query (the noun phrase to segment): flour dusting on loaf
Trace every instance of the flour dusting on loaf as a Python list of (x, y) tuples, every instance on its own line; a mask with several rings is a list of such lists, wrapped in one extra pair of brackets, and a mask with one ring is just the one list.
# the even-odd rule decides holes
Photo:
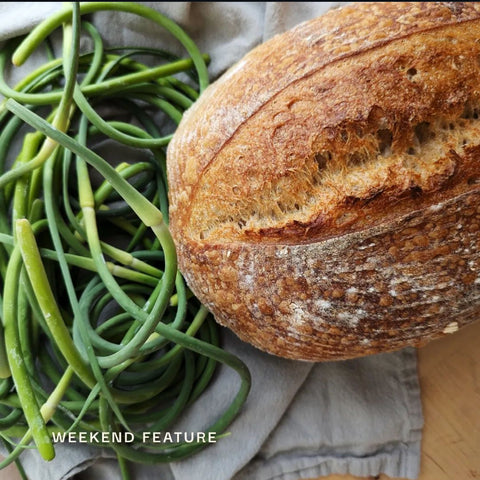
[(239, 337), (264, 350), (282, 356), (313, 361), (348, 358), (421, 344), (449, 332), (477, 319), (480, 312), (479, 242), (480, 148), (480, 6), (476, 3), (380, 3), (350, 5), (305, 23), (257, 47), (208, 88), (183, 119), (169, 147), (167, 160), (170, 189), (170, 225), (178, 250), (180, 268), (192, 290), (221, 323), (231, 328)]

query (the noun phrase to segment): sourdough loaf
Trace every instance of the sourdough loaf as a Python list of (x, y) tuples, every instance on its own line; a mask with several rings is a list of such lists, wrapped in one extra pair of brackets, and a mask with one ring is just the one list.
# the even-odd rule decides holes
[(305, 23), (258, 46), (207, 89), (183, 119), (169, 147), (167, 160), (170, 189), (170, 225), (178, 250), (180, 268), (193, 292), (213, 313), (218, 322), (231, 328), (239, 337), (263, 350), (286, 357), (313, 361), (348, 358), (423, 344), (477, 319), (480, 312), (479, 241), (480, 199), (480, 3), (355, 3)]

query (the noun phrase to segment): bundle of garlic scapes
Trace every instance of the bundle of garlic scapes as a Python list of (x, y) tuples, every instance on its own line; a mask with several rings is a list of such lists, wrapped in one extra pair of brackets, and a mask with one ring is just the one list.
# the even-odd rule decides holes
[[(205, 431), (221, 435), (241, 409), (250, 388), (249, 371), (240, 360), (220, 347), (218, 328), (206, 309), (190, 293), (177, 269), (175, 247), (168, 231), (168, 204), (164, 149), (172, 136), (159, 134), (155, 116), (161, 113), (176, 124), (208, 84), (206, 59), (182, 29), (158, 12), (134, 2), (92, 2), (67, 6), (37, 26), (23, 41), (10, 41), (0, 54), (0, 92), (5, 98), (0, 110), (0, 260), (2, 329), (0, 347), (0, 435), (10, 453), (0, 465), (1, 469), (16, 459), (32, 441), (45, 460), (55, 457), (52, 435), (59, 432), (129, 432), (135, 440), (128, 444), (100, 440), (97, 445), (115, 449), (124, 478), (129, 478), (126, 461), (153, 463), (178, 460), (199, 451), (207, 443), (180, 441), (169, 444), (146, 443), (144, 432), (166, 431), (208, 386), (218, 362), (236, 370), (241, 378), (240, 386), (227, 409)], [(102, 10), (114, 10), (138, 15), (168, 31), (184, 47), (190, 58), (180, 59), (161, 50), (131, 47), (105, 48), (100, 33), (81, 16)], [(22, 64), (40, 44), (44, 44), (50, 59), (11, 88), (2, 75), (13, 52), (13, 64)], [(127, 158), (130, 149), (145, 151), (145, 160), (136, 163), (107, 161), (91, 148), (92, 142), (106, 139), (124, 146)], [(63, 57), (55, 58), (47, 38), (63, 24)], [(94, 49), (90, 52), (79, 52), (80, 34), (90, 36)], [(152, 58), (160, 64), (152, 68), (135, 59), (139, 56)], [(117, 116), (105, 120), (101, 108), (114, 106)], [(173, 75), (182, 72), (191, 76), (191, 83)], [(118, 120), (127, 114), (133, 122)], [(198, 82), (198, 91), (191, 86)]]

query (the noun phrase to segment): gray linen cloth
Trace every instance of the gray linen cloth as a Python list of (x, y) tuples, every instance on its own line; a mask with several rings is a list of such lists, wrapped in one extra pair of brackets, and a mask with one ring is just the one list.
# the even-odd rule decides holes
[[(419, 473), (422, 418), (420, 395), (416, 366), (416, 351), (411, 349), (346, 361), (315, 364), (285, 360), (263, 353), (240, 341), (229, 331), (222, 329), (225, 348), (241, 357), (251, 369), (253, 384), (249, 398), (240, 415), (229, 428), (231, 434), (189, 459), (167, 465), (135, 466), (133, 478), (137, 480), (157, 479), (168, 480), (292, 480), (332, 474), (351, 474), (361, 476), (373, 476), (384, 473), (390, 476), (415, 479)], [(322, 14), (339, 3), (316, 2), (143, 2), (177, 21), (193, 37), (202, 51), (212, 54), (210, 73), (215, 79), (257, 44), (303, 21)], [(28, 475), (35, 480), (62, 480), (74, 478), (78, 480), (113, 480), (119, 478), (119, 471), (110, 453), (86, 444), (57, 444), (57, 456), (52, 462), (45, 463), (31, 450), (20, 457)], [(103, 12), (94, 15), (93, 20), (108, 44), (154, 45), (182, 53), (155, 26), (141, 19), (117, 12)], [(238, 385), (237, 374), (222, 366), (213, 384), (184, 416), (173, 431), (200, 431), (212, 422), (218, 413), (227, 406)], [(62, 6), (57, 2), (31, 3), (26, 2), (0, 3), (0, 40), (27, 32), (40, 20)]]

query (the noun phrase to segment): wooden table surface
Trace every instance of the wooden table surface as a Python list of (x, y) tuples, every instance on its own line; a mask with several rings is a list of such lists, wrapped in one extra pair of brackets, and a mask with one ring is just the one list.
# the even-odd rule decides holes
[[(433, 342), (419, 350), (419, 372), (425, 423), (423, 432), (420, 480), (473, 480), (480, 479), (480, 321), (452, 335), (447, 336)], [(320, 480), (356, 480), (360, 478), (347, 475), (331, 475)], [(371, 480), (388, 480), (392, 477), (381, 475), (377, 477), (370, 477)]]
[[(480, 322), (458, 332), (435, 341), (419, 350), (419, 374), (421, 384), (425, 423), (423, 436), (420, 480), (480, 480)], [(0, 471), (0, 480), (15, 480), (19, 478), (13, 467)], [(360, 477), (332, 475), (317, 480), (359, 480)], [(389, 480), (387, 476), (381, 475), (375, 480)]]

